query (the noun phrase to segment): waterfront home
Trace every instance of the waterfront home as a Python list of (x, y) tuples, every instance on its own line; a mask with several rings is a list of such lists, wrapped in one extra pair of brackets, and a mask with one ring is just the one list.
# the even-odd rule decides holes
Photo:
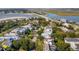
[(68, 21), (65, 19), (61, 19), (59, 20), (66, 23)]
[(47, 34), (49, 33), (42, 33), (42, 35), (45, 39), (52, 38)]

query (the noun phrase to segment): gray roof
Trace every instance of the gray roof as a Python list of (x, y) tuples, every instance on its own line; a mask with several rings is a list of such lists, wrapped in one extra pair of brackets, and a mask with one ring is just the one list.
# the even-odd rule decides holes
[(2, 43), (4, 45), (11, 46), (12, 42), (9, 40), (6, 41)]
[(79, 38), (65, 38), (66, 41), (71, 42), (79, 42)]
[(79, 49), (79, 44), (76, 44), (77, 48), (75, 49)]

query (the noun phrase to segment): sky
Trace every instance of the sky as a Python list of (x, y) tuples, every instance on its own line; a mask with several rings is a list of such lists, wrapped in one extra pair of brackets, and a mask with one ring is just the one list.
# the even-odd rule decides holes
[(16, 8), (14, 7), (19, 8), (65, 8), (69, 7), (70, 8), (75, 7), (73, 8), (79, 7), (78, 5), (79, 3), (78, 2), (79, 0), (0, 0), (0, 8)]

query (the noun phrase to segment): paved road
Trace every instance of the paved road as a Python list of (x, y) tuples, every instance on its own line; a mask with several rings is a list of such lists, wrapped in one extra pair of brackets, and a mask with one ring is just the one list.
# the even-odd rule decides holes
[(37, 17), (31, 13), (22, 14), (18, 13), (7, 13), (9, 14), (4, 14), (0, 15), (0, 21), (10, 19), (23, 18), (28, 18), (26, 19), (33, 17)]
[(49, 51), (49, 46), (47, 41), (45, 39), (44, 41), (44, 51)]
[(35, 13), (31, 13), (33, 14), (44, 18), (47, 20), (51, 20), (54, 21), (52, 19), (47, 17), (48, 16), (40, 15)]
[(46, 20), (50, 20), (54, 21), (52, 19), (47, 17), (43, 15), (41, 15), (34, 13), (23, 13), (25, 14), (17, 13), (7, 13), (9, 14), (4, 14), (0, 15), (0, 21), (3, 20), (9, 19), (20, 18), (28, 18), (33, 17), (37, 17), (37, 16), (45, 18)]

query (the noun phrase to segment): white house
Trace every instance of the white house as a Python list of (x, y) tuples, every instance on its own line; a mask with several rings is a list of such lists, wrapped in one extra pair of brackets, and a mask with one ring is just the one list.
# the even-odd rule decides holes
[(46, 39), (52, 38), (51, 37), (52, 31), (53, 31), (51, 27), (49, 26), (48, 26), (44, 28), (44, 31), (41, 35)]
[(68, 23), (64, 23), (61, 25), (68, 27), (69, 27), (69, 24)]
[(65, 32), (70, 32), (68, 31), (70, 30), (65, 27), (60, 27), (61, 30)]
[(21, 26), (26, 29), (27, 29), (27, 28), (31, 30), (32, 30), (32, 25), (31, 24), (27, 24), (29, 25)]
[(47, 39), (51, 38), (48, 33), (42, 33), (41, 35), (46, 39)]
[(64, 19), (60, 19), (62, 22), (66, 22), (68, 20)]
[(11, 33), (7, 33), (2, 37), (0, 37), (0, 41), (4, 41), (4, 39), (9, 40), (18, 40), (19, 38), (18, 34), (17, 34), (13, 32), (9, 32)]
[[(54, 31), (53, 31), (51, 26), (47, 26), (44, 28), (44, 32), (41, 34), (44, 37), (45, 41), (47, 41), (45, 42), (49, 46), (49, 50), (54, 51), (56, 48), (55, 44), (54, 44), (53, 40), (54, 41), (54, 39), (51, 37), (52, 32)], [(46, 42), (47, 42), (47, 43)]]
[(78, 46), (79, 48), (79, 38), (66, 38), (64, 39), (65, 43), (69, 43), (71, 48), (74, 50), (79, 50)]
[(4, 41), (4, 39), (9, 40), (18, 40), (20, 38), (17, 36), (3, 36), (5, 37), (0, 37), (0, 41)]

